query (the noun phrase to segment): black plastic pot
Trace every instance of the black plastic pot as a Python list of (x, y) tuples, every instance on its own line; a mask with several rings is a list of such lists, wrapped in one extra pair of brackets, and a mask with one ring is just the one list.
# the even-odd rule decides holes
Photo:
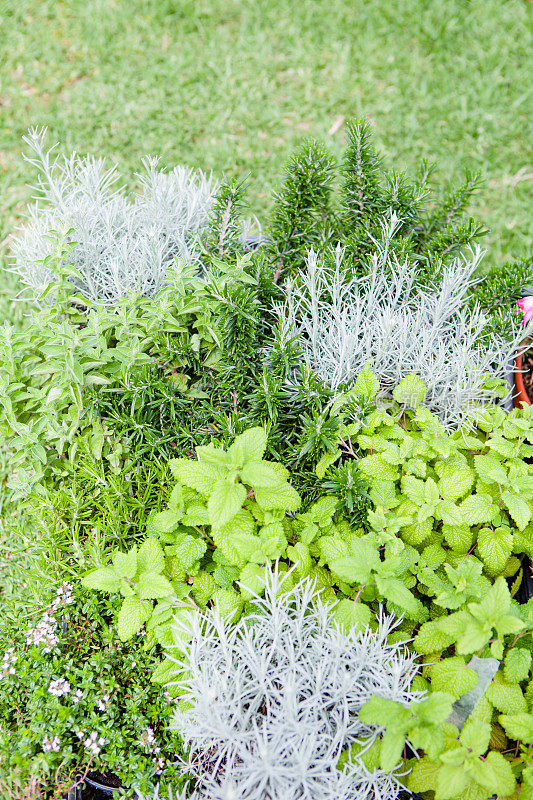
[(91, 777), (85, 777), (85, 783), (82, 794), (83, 800), (107, 800), (113, 797), (118, 797), (121, 788), (111, 786), (101, 782)]

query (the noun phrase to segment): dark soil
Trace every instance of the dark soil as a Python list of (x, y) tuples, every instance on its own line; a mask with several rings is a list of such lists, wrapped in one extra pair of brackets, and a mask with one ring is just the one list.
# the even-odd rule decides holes
[(116, 775), (112, 774), (105, 774), (98, 771), (93, 771), (95, 772), (90, 772), (86, 775), (89, 779), (104, 785), (110, 788), (121, 788), (123, 785)]
[(530, 350), (523, 354), (523, 371), (522, 377), (525, 389), (530, 399), (533, 399), (533, 350)]

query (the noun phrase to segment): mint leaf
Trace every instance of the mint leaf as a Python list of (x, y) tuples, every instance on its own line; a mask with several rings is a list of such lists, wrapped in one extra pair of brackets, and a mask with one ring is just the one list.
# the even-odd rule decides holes
[(246, 497), (246, 489), (242, 484), (220, 479), (214, 485), (208, 501), (208, 509), (210, 522), (213, 527), (220, 528), (231, 520), (241, 509)]
[(119, 551), (115, 552), (112, 557), (112, 562), (117, 575), (122, 578), (132, 579), (135, 577), (137, 570), (138, 555), (136, 545), (127, 554), (123, 553)]
[(368, 361), (358, 375), (353, 388), (353, 392), (360, 401), (367, 402), (373, 400), (377, 394), (380, 388), (379, 381), (373, 370), (371, 361)]
[(415, 409), (423, 402), (427, 392), (427, 387), (423, 380), (418, 375), (411, 373), (401, 380), (397, 386), (393, 391), (393, 398), (401, 405), (405, 405)]
[(146, 571), (151, 571), (159, 573), (164, 570), (165, 563), (164, 552), (159, 542), (154, 537), (149, 537), (144, 541), (139, 549), (138, 558), (139, 564), (142, 569)]
[(228, 451), (233, 463), (242, 466), (249, 461), (258, 462), (262, 460), (266, 450), (267, 440), (267, 435), (264, 428), (259, 426), (247, 430), (238, 436), (230, 447)]
[(284, 482), (272, 467), (268, 463), (261, 461), (247, 461), (239, 474), (242, 482), (255, 488), (272, 488), (278, 486)]
[(82, 584), (87, 588), (104, 591), (110, 593), (118, 592), (121, 584), (121, 580), (114, 569), (110, 568), (101, 568), (92, 571), (85, 576), (82, 580)]
[(170, 596), (174, 594), (174, 590), (171, 584), (164, 576), (152, 571), (147, 571), (140, 574), (138, 589), (138, 594), (141, 599), (156, 599)]

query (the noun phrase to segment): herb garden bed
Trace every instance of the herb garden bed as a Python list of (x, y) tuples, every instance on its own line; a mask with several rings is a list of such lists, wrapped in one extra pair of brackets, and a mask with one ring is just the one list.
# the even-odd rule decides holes
[(533, 418), (531, 408), (511, 409), (506, 370), (530, 329), (508, 299), (531, 279), (532, 263), (525, 259), (481, 275), (480, 225), (463, 215), (479, 180), (473, 175), (442, 197), (434, 192), (427, 163), (414, 177), (386, 170), (365, 121), (349, 124), (345, 159), (338, 172), (325, 146), (310, 140), (290, 159), (269, 220), (260, 234), (246, 215), (245, 187), (181, 168), (166, 172), (148, 158), (138, 192), (120, 189), (116, 171), (91, 158), (54, 158), (36, 131), (27, 140), (42, 178), (39, 202), (13, 243), (16, 270), (28, 295), (28, 314), (0, 330), (0, 426), (7, 457), (5, 522), (13, 580), (0, 631), (4, 651), (0, 687), (0, 782), (9, 774), (8, 792), (35, 785), (35, 800), (64, 796), (75, 774), (91, 774), (82, 799), (106, 791), (96, 785), (108, 774), (143, 800), (178, 800), (318, 796), (323, 800), (393, 800), (408, 791), (437, 800), (480, 800), (533, 790), (532, 584), (533, 528)]

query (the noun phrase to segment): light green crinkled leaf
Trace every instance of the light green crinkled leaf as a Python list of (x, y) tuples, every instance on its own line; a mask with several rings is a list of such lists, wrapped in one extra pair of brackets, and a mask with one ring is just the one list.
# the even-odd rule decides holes
[(138, 563), (138, 558), (137, 547), (135, 546), (127, 553), (123, 553), (117, 550), (112, 557), (112, 562), (116, 573), (120, 578), (124, 578), (132, 580), (136, 575)]
[(257, 527), (256, 523), (251, 513), (247, 510), (241, 509), (229, 523), (219, 529), (212, 532), (213, 539), (216, 547), (220, 549), (230, 564), (240, 567), (244, 566), (246, 561), (239, 552), (232, 539), (234, 534), (253, 535), (256, 533)]
[(375, 506), (381, 507), (385, 509), (391, 509), (396, 507), (399, 502), (399, 496), (396, 491), (396, 484), (391, 480), (378, 480), (373, 481), (369, 493), (371, 499)]
[(437, 785), (435, 795), (436, 800), (455, 800), (455, 798), (463, 797), (465, 791), (469, 783), (469, 779), (463, 768), (463, 764), (455, 765), (443, 764), (440, 769), (437, 778)]
[(486, 444), (490, 447), (491, 451), (497, 453), (505, 458), (512, 458), (520, 455), (520, 449), (518, 445), (505, 439), (499, 432), (495, 431), (487, 440)]
[(378, 379), (372, 368), (372, 362), (368, 361), (358, 375), (353, 388), (353, 392), (360, 401), (370, 401), (375, 398), (380, 388), (379, 380)]
[(189, 535), (185, 535), (175, 547), (174, 552), (175, 558), (180, 568), (189, 574), (196, 564), (203, 556), (207, 549), (207, 543), (202, 539)]
[(331, 566), (332, 563), (338, 559), (350, 556), (351, 551), (347, 542), (338, 535), (320, 537), (317, 542), (320, 552), (321, 560)]
[(287, 540), (284, 527), (282, 521), (278, 520), (274, 520), (262, 525), (258, 531), (261, 542), (261, 547), (262, 551), (269, 560), (275, 560), (279, 558), (285, 553), (287, 545)]
[(363, 542), (360, 551), (355, 555), (340, 558), (336, 559), (329, 564), (332, 571), (350, 584), (364, 584), (369, 582), (373, 570), (379, 561), (379, 556), (378, 552), (366, 547)]
[(450, 500), (441, 500), (436, 507), (436, 516), (441, 519), (444, 524), (456, 527), (462, 527), (464, 522), (462, 510), (452, 501)]
[(201, 569), (194, 577), (191, 593), (196, 601), (201, 607), (205, 607), (211, 598), (216, 587), (213, 575)]
[(499, 711), (505, 714), (512, 715), (527, 711), (527, 704), (520, 686), (516, 683), (509, 684), (502, 682), (498, 675), (487, 690), (486, 696), (490, 703)]
[(182, 519), (182, 524), (188, 526), (192, 527), (209, 524), (209, 514), (206, 504), (198, 501), (189, 501), (187, 504), (186, 512)]
[(220, 479), (213, 486), (207, 505), (210, 523), (215, 528), (219, 528), (229, 522), (241, 509), (245, 501), (247, 492), (243, 484), (231, 482), (224, 479)]
[(285, 482), (279, 476), (276, 471), (267, 462), (257, 461), (247, 461), (241, 471), (240, 476), (242, 482), (255, 488), (273, 488)]
[(459, 738), (461, 743), (472, 753), (477, 756), (483, 755), (488, 750), (491, 734), (491, 725), (476, 718), (469, 718), (466, 721)]
[(433, 532), (433, 521), (431, 517), (421, 522), (416, 522), (406, 526), (401, 529), (401, 537), (406, 543), (414, 547), (420, 546), (430, 538)]
[(169, 497), (168, 504), (168, 509), (178, 514), (183, 512), (185, 503), (184, 498), (183, 486), (178, 482), (173, 488)]
[(82, 578), (82, 583), (86, 588), (113, 593), (118, 591), (121, 584), (121, 580), (114, 569), (108, 567), (106, 568), (100, 568), (92, 571)]
[(218, 448), (213, 444), (211, 443), (207, 445), (194, 447), (198, 458), (199, 462), (212, 465), (225, 470), (232, 466), (232, 460), (229, 454), (225, 452), (222, 448)]
[(417, 375), (413, 373), (407, 376), (399, 382), (398, 386), (394, 389), (393, 394), (394, 399), (401, 405), (405, 405), (416, 409), (423, 401), (427, 392), (427, 387), (423, 380)]
[(333, 611), (333, 617), (336, 622), (347, 631), (357, 632), (363, 630), (369, 626), (372, 616), (370, 608), (362, 603), (347, 599), (343, 599), (335, 607)]
[(504, 674), (506, 681), (511, 683), (520, 682), (529, 678), (532, 659), (532, 655), (530, 651), (524, 648), (516, 646), (509, 650), (505, 658), (504, 669)]
[(406, 458), (403, 462), (403, 471), (405, 475), (411, 474), (420, 478), (426, 478), (428, 465), (424, 459), (417, 457), (413, 458)]
[(255, 499), (261, 508), (265, 511), (276, 509), (281, 509), (290, 512), (296, 512), (299, 508), (301, 504), (301, 498), (297, 491), (288, 483), (283, 483), (272, 489), (262, 488), (255, 490)]
[(334, 515), (338, 501), (336, 497), (327, 496), (329, 497), (322, 497), (310, 507), (308, 512), (313, 522), (314, 522), (321, 527), (325, 527), (331, 524), (333, 515)]
[[(238, 580), (240, 573), (240, 567), (235, 565), (219, 564), (212, 573), (214, 580), (218, 587), (225, 589), (231, 589), (234, 581)], [(240, 563), (241, 567), (244, 566), (244, 559), (240, 559)]]
[(247, 562), (251, 562), (260, 564), (264, 563), (268, 560), (266, 555), (263, 551), (262, 542), (259, 536), (239, 533), (231, 533), (230, 538), (231, 544), (239, 554), (240, 558)]
[(438, 652), (445, 649), (452, 644), (454, 640), (453, 635), (449, 635), (438, 628), (434, 620), (424, 623), (415, 637), (413, 643), (415, 651), (421, 654), (428, 654)]
[(514, 740), (519, 740), (527, 744), (533, 743), (533, 715), (529, 713), (521, 712), (510, 715), (500, 715), (498, 719), (500, 724), (504, 729), (507, 735)]
[(156, 599), (170, 596), (174, 594), (174, 589), (168, 580), (157, 572), (153, 571), (142, 572), (139, 578), (138, 589), (138, 594), (141, 599)]
[(506, 760), (502, 754), (496, 751), (490, 751), (487, 755), (484, 760), (476, 760), (470, 768), (470, 772), (476, 781), (483, 786), (489, 791), (503, 797), (512, 794), (516, 786), (516, 781), (514, 777), (510, 763)]
[(438, 503), (439, 499), (439, 490), (436, 482), (431, 477), (426, 479), (424, 483), (424, 503), (434, 506)]
[(376, 575), (376, 584), (379, 591), (382, 596), (392, 601), (397, 606), (403, 609), (409, 615), (417, 615), (419, 609), (417, 600), (405, 585), (403, 581), (399, 579), (378, 575)]
[(170, 459), (168, 463), (174, 477), (187, 487), (189, 487), (205, 497), (210, 495), (216, 482), (223, 477), (226, 471), (211, 464), (203, 463), (184, 458), (179, 458), (175, 459)]
[(494, 505), (490, 496), (482, 493), (476, 493), (467, 497), (460, 503), (460, 507), (463, 517), (463, 522), (469, 526), (490, 522), (498, 511), (498, 507)]
[(138, 557), (139, 565), (143, 570), (161, 573), (164, 569), (165, 563), (164, 552), (159, 542), (154, 537), (149, 537), (144, 541), (139, 549)]
[(429, 671), (432, 689), (438, 691), (449, 692), (457, 699), (473, 689), (477, 685), (478, 679), (477, 673), (473, 670), (466, 666), (465, 658), (454, 656), (442, 660), (434, 664)]
[(329, 452), (324, 453), (317, 463), (315, 470), (315, 472), (318, 478), (322, 479), (325, 475), (329, 467), (335, 463), (342, 455), (342, 451), (339, 449), (333, 453)]
[(249, 600), (256, 595), (263, 596), (265, 588), (265, 571), (263, 566), (258, 564), (247, 564), (242, 570), (239, 579), (240, 591), (244, 600)]
[(151, 520), (152, 524), (157, 532), (161, 534), (170, 533), (174, 531), (178, 527), (183, 516), (183, 512), (180, 513), (173, 510), (164, 510), (164, 511), (154, 514)]
[(426, 757), (417, 760), (413, 758), (412, 768), (407, 781), (407, 788), (412, 792), (418, 793), (435, 790), (437, 785), (437, 780), (440, 764), (436, 764)]
[(136, 598), (126, 598), (123, 602), (122, 606), (117, 616), (117, 625), (118, 635), (121, 641), (127, 641), (133, 637), (141, 628), (148, 618), (146, 608), (140, 599)]
[(229, 448), (228, 452), (231, 457), (232, 462), (240, 466), (249, 461), (257, 462), (262, 460), (266, 450), (267, 440), (267, 435), (264, 428), (258, 426), (253, 428), (249, 429), (238, 436)]
[(398, 476), (398, 469), (394, 466), (389, 464), (378, 454), (371, 454), (360, 459), (358, 463), (358, 467), (365, 477), (372, 479), (378, 479), (383, 480), (396, 481)]
[(265, 461), (269, 466), (281, 479), (287, 481), (290, 477), (290, 473), (288, 469), (278, 462), (272, 461)]
[(405, 475), (401, 481), (401, 489), (403, 494), (416, 505), (422, 505), (425, 501), (425, 485), (424, 481), (410, 475)]
[(151, 682), (163, 685), (178, 677), (181, 668), (173, 659), (165, 658), (158, 664), (152, 673), (151, 678)]
[(474, 479), (474, 473), (464, 459), (453, 459), (443, 465), (438, 484), (440, 494), (444, 500), (454, 501), (458, 500), (465, 495), (471, 490)]
[(450, 547), (459, 554), (463, 554), (468, 552), (472, 546), (473, 542), (473, 530), (468, 526), (452, 526), (444, 524), (442, 530), (445, 539)]
[(504, 528), (483, 528), (478, 533), (477, 544), (477, 548), (489, 574), (495, 576), (501, 573), (504, 569), (511, 555), (513, 543), (512, 536), (508, 530)]
[(236, 622), (240, 616), (244, 602), (243, 598), (239, 593), (232, 589), (227, 589), (217, 588), (213, 594), (213, 601), (218, 606), (223, 617), (227, 618), (232, 622)]
[(433, 570), (435, 570), (445, 562), (446, 558), (446, 552), (440, 544), (431, 544), (424, 548), (421, 554), (419, 562), (420, 566), (426, 566)]
[(309, 547), (300, 541), (295, 543), (295, 545), (287, 547), (287, 556), (291, 562), (295, 564), (297, 569), (298, 577), (300, 580), (308, 576), (310, 573), (313, 563), (309, 550)]
[(405, 735), (401, 732), (397, 732), (393, 730), (388, 730), (382, 737), (380, 752), (380, 761), (382, 769), (388, 772), (392, 772), (399, 764), (401, 760), (401, 756), (405, 745)]
[(519, 496), (509, 491), (504, 491), (502, 494), (502, 499), (506, 506), (512, 519), (514, 520), (520, 531), (523, 531), (531, 520), (532, 514), (531, 508), (527, 502)]
[(484, 483), (493, 482), (503, 486), (507, 485), (507, 470), (500, 460), (492, 455), (477, 455), (473, 457), (476, 470), (478, 475)]

